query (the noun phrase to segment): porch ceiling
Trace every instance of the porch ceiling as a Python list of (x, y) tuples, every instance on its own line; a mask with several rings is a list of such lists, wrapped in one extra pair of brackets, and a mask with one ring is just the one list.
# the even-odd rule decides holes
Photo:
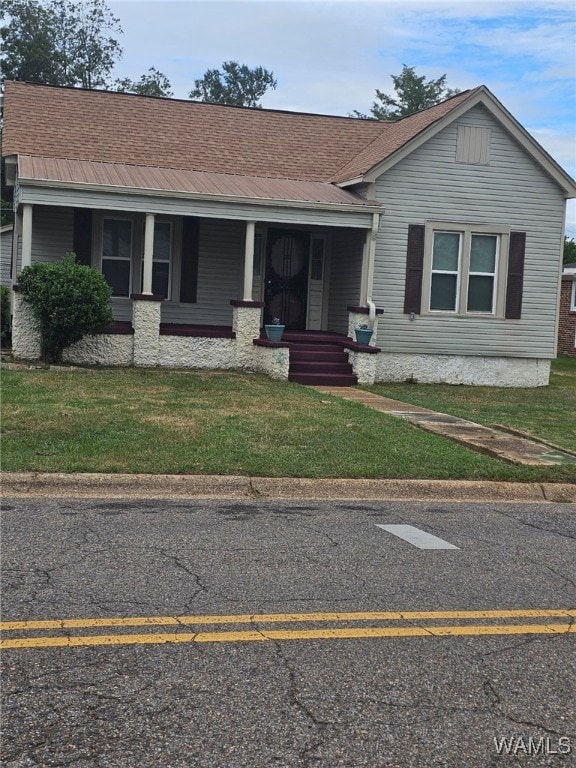
[(378, 203), (327, 182), (293, 180), (176, 169), (38, 156), (18, 155), (18, 175), (20, 183), (25, 183), (63, 187), (76, 187), (119, 192), (168, 194), (207, 199), (238, 200), (257, 203), (308, 204), (323, 208), (342, 209), (364, 213), (371, 211), (381, 212), (382, 208)]

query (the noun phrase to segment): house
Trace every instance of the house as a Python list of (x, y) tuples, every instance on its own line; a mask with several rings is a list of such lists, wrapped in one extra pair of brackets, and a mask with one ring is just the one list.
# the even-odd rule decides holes
[(13, 237), (13, 224), (6, 224), (0, 228), (0, 285), (11, 286), (12, 245)]
[(558, 335), (558, 354), (563, 355), (576, 357), (576, 263), (564, 265), (561, 282), (559, 316)]
[[(103, 272), (113, 290), (114, 326), (69, 348), (66, 359), (79, 363), (202, 368), (244, 368), (302, 382), (343, 384), (407, 380), (509, 386), (546, 386), (556, 349), (561, 253), (566, 199), (576, 195), (575, 183), (484, 86), (463, 92), (435, 106), (394, 123), (321, 115), (216, 105), (108, 92), (5, 82), (3, 150), (14, 195), (17, 236), (17, 271), (34, 261), (60, 259), (68, 250)], [(40, 345), (27, 303), (14, 291), (13, 350), (18, 358), (35, 358)], [(267, 342), (260, 330), (276, 316), (287, 328), (282, 342)], [(375, 329), (370, 345), (355, 343), (352, 330), (362, 324)]]

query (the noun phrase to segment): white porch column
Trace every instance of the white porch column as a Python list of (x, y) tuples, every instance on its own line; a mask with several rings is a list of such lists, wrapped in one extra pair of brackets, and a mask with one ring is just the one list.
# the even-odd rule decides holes
[(21, 268), (31, 265), (32, 261), (32, 204), (23, 204), (22, 215), (22, 235)]
[(145, 222), (144, 245), (143, 281), (143, 294), (152, 295), (153, 248), (154, 242), (154, 234), (155, 214), (147, 213)]
[(245, 252), (244, 267), (243, 301), (252, 301), (253, 285), (254, 242), (255, 238), (255, 221), (246, 221), (246, 228)]
[(360, 306), (368, 306), (368, 303), (372, 298), (376, 243), (379, 226), (379, 214), (374, 213), (371, 230), (366, 232), (366, 238), (364, 246), (360, 298)]

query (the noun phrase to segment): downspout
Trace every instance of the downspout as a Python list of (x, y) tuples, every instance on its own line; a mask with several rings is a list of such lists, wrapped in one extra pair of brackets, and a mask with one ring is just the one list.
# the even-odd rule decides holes
[(372, 299), (372, 295), (374, 272), (376, 245), (380, 222), (380, 214), (374, 213), (372, 217), (372, 225), (369, 240), (368, 261), (366, 281), (367, 297), (366, 303), (369, 310), (368, 319), (370, 328), (374, 329), (376, 317), (376, 306)]

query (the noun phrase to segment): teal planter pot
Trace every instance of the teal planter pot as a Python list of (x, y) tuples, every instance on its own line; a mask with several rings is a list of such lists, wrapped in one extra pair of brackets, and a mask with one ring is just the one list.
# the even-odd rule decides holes
[(367, 345), (369, 344), (374, 330), (368, 328), (366, 329), (360, 328), (356, 328), (355, 331), (356, 339), (357, 343)]
[(281, 342), (282, 338), (285, 327), (284, 325), (265, 325), (265, 329), (268, 340), (275, 342)]

